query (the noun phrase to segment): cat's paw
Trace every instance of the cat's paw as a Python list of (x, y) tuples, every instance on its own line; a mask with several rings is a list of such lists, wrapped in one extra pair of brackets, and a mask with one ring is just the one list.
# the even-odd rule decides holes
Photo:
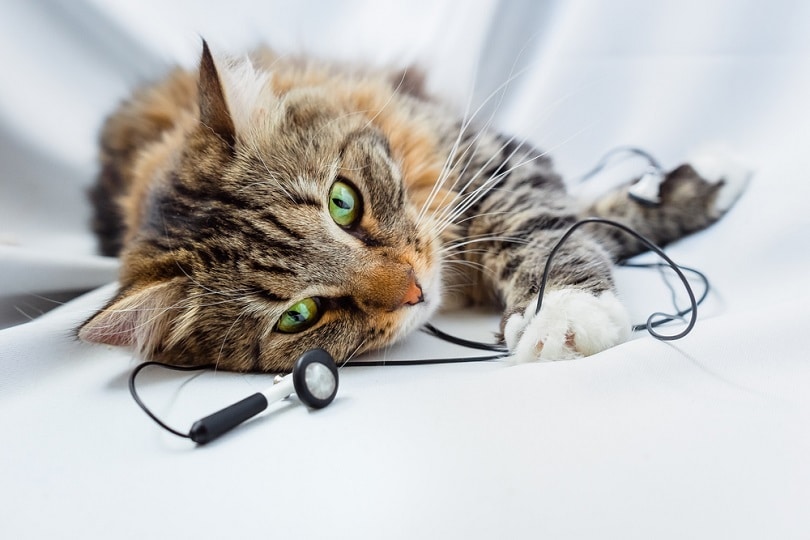
[(753, 173), (752, 169), (741, 156), (722, 146), (707, 146), (694, 153), (688, 161), (702, 179), (711, 184), (720, 186), (713, 198), (712, 205), (709, 211), (713, 218), (719, 218), (729, 210), (739, 198), (748, 186)]
[(522, 363), (540, 360), (562, 360), (591, 355), (626, 341), (631, 333), (631, 325), (626, 309), (611, 291), (603, 292), (599, 296), (577, 289), (563, 289), (546, 292), (541, 311), (535, 316), (536, 301), (531, 302), (523, 313), (515, 313), (508, 318), (504, 327), (504, 337), (514, 362)]

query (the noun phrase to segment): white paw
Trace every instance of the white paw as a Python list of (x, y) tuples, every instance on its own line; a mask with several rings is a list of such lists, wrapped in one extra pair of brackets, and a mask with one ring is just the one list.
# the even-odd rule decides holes
[(531, 302), (523, 314), (518, 313), (509, 317), (504, 328), (504, 336), (514, 362), (521, 363), (539, 360), (563, 360), (594, 354), (627, 340), (631, 332), (631, 325), (627, 311), (612, 292), (608, 291), (598, 296), (576, 289), (564, 289), (546, 292), (540, 314), (534, 315), (536, 301)]
[(725, 213), (737, 200), (745, 190), (751, 178), (753, 170), (742, 157), (721, 146), (708, 146), (701, 149), (691, 156), (688, 162), (703, 179), (711, 183), (724, 182), (716, 196), (713, 207), (714, 216), (718, 217)]

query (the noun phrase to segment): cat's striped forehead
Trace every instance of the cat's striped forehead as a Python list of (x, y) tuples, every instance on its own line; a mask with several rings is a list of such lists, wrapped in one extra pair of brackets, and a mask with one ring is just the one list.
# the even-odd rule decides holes
[[(332, 73), (318, 65), (287, 63), (280, 69), (257, 69), (249, 56), (236, 59), (221, 59), (217, 61), (218, 71), (227, 105), (237, 133), (247, 144), (261, 143), (268, 133), (279, 129), (315, 131), (325, 123), (355, 117), (360, 125), (370, 126), (374, 122), (368, 120), (387, 106), (393, 97), (393, 90), (385, 80), (372, 76), (353, 76)], [(328, 138), (329, 132), (317, 133), (319, 139)]]

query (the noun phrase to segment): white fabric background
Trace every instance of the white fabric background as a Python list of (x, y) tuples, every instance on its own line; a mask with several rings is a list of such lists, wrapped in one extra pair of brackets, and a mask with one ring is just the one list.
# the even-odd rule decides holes
[[(807, 538), (810, 534), (810, 364), (807, 360), (810, 161), (810, 4), (799, 1), (456, 1), (232, 2), (16, 1), (4, 2), (0, 33), (0, 319), (0, 488), (1, 538), (240, 538), (245, 536), (367, 538)], [(481, 110), (501, 128), (550, 149), (567, 177), (583, 174), (606, 150), (621, 144), (641, 144), (671, 168), (704, 143), (724, 143), (746, 157), (756, 171), (752, 184), (733, 211), (718, 226), (669, 248), (672, 258), (706, 271), (715, 288), (692, 335), (669, 345), (644, 336), (588, 359), (512, 367), (499, 363), (421, 367), (346, 368), (335, 404), (312, 414), (293, 400), (203, 449), (159, 431), (130, 401), (125, 380), (134, 363), (127, 351), (87, 346), (72, 340), (71, 329), (113, 292), (112, 284), (25, 322), (75, 292), (112, 283), (117, 263), (95, 255), (83, 190), (93, 181), (96, 132), (103, 117), (132, 86), (160, 75), (173, 61), (193, 66), (202, 34), (217, 49), (236, 53), (263, 40), (280, 49), (392, 65), (418, 63), (428, 70), (430, 90), (473, 109), (513, 74), (517, 76)], [(269, 384), (269, 377), (208, 373), (195, 377), (149, 372), (142, 379), (143, 396), (169, 421), (179, 427)], [(655, 276), (623, 269), (619, 287), (638, 320), (667, 304), (669, 295)], [(455, 348), (418, 333), (404, 344), (370, 358), (410, 358), (460, 354)], [(477, 338), (494, 332), (497, 314), (465, 313), (442, 318), (444, 327)], [(607, 189), (611, 179), (604, 177), (587, 189)]]

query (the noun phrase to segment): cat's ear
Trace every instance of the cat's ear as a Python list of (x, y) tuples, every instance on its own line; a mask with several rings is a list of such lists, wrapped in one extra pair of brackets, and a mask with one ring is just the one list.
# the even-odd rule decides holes
[(140, 352), (153, 352), (166, 339), (176, 318), (182, 290), (174, 280), (145, 285), (123, 288), (108, 304), (79, 327), (78, 336), (81, 340), (91, 343), (105, 344), (115, 346), (131, 346)]
[(203, 124), (232, 148), (236, 139), (234, 124), (226, 102), (223, 86), (207, 43), (204, 39), (199, 69), (198, 92), (198, 101), (201, 123)]
[(422, 100), (428, 100), (429, 97), (425, 89), (426, 84), (424, 72), (413, 66), (397, 71), (390, 75), (388, 79), (393, 86), (396, 92), (403, 94), (407, 94)]

